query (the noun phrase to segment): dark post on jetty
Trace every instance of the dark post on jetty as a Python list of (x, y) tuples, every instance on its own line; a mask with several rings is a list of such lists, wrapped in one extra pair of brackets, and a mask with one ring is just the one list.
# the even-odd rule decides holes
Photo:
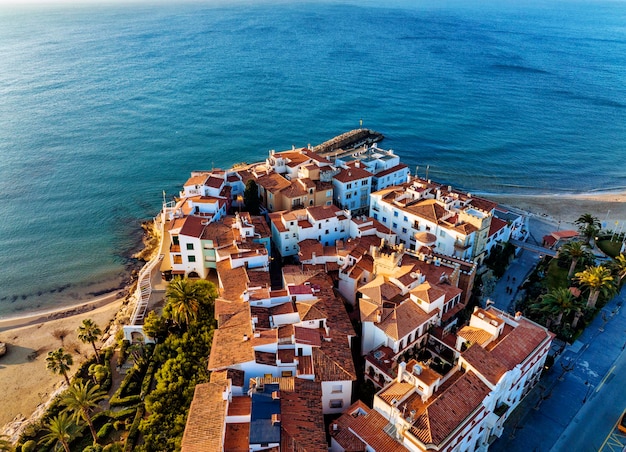
[(368, 146), (381, 141), (385, 138), (381, 133), (368, 129), (362, 128), (358, 128), (342, 134), (314, 147), (313, 151), (322, 156), (326, 157), (340, 150), (346, 150), (359, 148), (366, 145)]

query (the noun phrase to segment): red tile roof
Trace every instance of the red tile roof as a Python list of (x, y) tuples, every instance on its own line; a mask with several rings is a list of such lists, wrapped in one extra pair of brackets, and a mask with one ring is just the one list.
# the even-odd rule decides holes
[(340, 173), (334, 176), (334, 179), (342, 183), (346, 183), (370, 177), (373, 175), (370, 172), (362, 168), (353, 167), (349, 169), (341, 169)]
[(507, 372), (507, 368), (496, 358), (479, 344), (474, 344), (462, 354), (462, 358), (466, 360), (471, 366), (475, 368), (477, 372), (487, 379), (492, 384), (497, 384), (501, 377)]
[(183, 436), (181, 446), (181, 452), (216, 452), (222, 450), (222, 443), (225, 433), (225, 423), (227, 407), (227, 402), (222, 395), (227, 388), (227, 383), (206, 383), (196, 385)]
[(505, 365), (509, 370), (524, 362), (529, 355), (534, 351), (546, 340), (551, 337), (546, 330), (523, 319), (519, 326), (515, 328), (499, 342), (495, 346), (491, 351), (491, 354)]

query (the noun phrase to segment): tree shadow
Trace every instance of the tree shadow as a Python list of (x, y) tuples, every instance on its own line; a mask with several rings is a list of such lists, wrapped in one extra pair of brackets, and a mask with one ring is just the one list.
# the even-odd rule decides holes
[(7, 353), (0, 358), (0, 366), (4, 367), (12, 365), (17, 365), (29, 362), (35, 361), (41, 354), (45, 353), (45, 346), (36, 350), (31, 348), (11, 344), (7, 343)]

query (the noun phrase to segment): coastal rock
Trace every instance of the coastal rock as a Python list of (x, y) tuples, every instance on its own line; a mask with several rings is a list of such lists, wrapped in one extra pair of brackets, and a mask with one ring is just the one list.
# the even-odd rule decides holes
[(7, 352), (7, 344), (2, 342), (0, 342), (0, 357), (6, 354)]

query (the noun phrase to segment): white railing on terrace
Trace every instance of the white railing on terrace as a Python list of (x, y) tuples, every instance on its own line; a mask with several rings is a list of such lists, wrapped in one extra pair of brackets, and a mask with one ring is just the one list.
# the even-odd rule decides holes
[[(136, 295), (137, 297), (137, 304), (131, 318), (131, 325), (136, 325), (140, 322), (143, 322), (152, 292), (152, 278), (155, 267), (161, 263), (164, 258), (164, 254), (159, 254), (146, 263), (138, 274)], [(162, 215), (161, 214), (154, 219), (156, 226), (161, 230), (161, 234), (158, 249), (161, 250), (163, 245), (164, 236)], [(165, 207), (162, 212), (165, 212)]]
[(135, 309), (131, 318), (131, 324), (136, 326), (139, 322), (143, 322), (152, 292), (152, 285), (151, 281), (152, 277), (152, 273), (157, 264), (160, 264), (164, 257), (161, 253), (158, 257), (153, 259), (143, 267), (139, 274), (138, 279), (137, 291), (136, 295), (138, 300)]

